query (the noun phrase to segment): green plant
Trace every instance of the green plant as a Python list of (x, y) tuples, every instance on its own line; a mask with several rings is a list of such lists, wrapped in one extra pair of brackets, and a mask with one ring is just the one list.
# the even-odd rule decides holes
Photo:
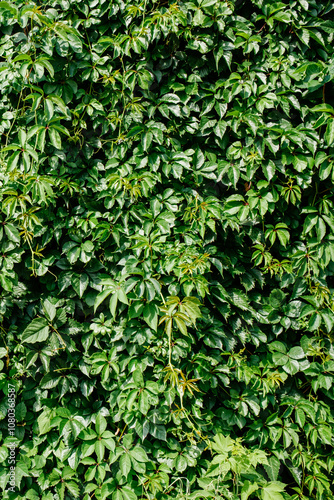
[[(4, 397), (0, 405), (0, 488), (4, 499), (152, 500), (210, 498), (278, 500), (326, 500), (333, 497), (334, 257), (333, 185), (334, 181), (333, 3), (319, 1), (222, 0), (170, 1), (69, 0), (31, 1), (0, 1), (0, 340), (0, 387)], [(15, 436), (7, 431), (15, 391)], [(15, 488), (10, 482), (12, 446), (15, 445)]]

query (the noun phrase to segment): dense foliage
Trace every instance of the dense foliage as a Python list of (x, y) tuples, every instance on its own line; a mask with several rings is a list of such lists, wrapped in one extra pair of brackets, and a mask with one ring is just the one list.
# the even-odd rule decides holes
[[(333, 499), (334, 350), (333, 345), (334, 305), (334, 223), (333, 200), (334, 174), (334, 113), (333, 2), (294, 0), (274, 3), (270, 0), (176, 0), (52, 0), (28, 1), (0, 1), (0, 120), (1, 142), (0, 189), (1, 205), (0, 386), (4, 395), (0, 408), (0, 485), (3, 499), (149, 500), (210, 498), (278, 500)], [(16, 388), (16, 437), (9, 436), (7, 414), (12, 395), (8, 383)], [(10, 488), (10, 443), (16, 446), (16, 488)]]

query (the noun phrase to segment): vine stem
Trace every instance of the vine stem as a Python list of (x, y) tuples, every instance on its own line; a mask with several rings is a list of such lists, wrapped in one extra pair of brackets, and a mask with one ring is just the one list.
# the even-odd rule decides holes
[[(165, 492), (170, 489), (173, 485), (175, 483), (178, 481), (182, 481), (184, 478), (187, 482), (187, 489), (189, 492), (189, 479), (185, 477), (180, 477), (178, 478), (177, 478), (169, 485), (165, 488), (164, 492)], [(188, 492), (187, 493), (188, 495)]]
[(118, 440), (119, 443), (126, 429), (127, 425), (126, 423), (121, 434)]
[(166, 306), (166, 303), (163, 295), (160, 289), (160, 293), (164, 306)]
[[(181, 408), (184, 410), (185, 414), (186, 417), (193, 430), (194, 430), (197, 435), (201, 435), (202, 436), (201, 432), (196, 429), (195, 424), (191, 421), (186, 408)], [(207, 437), (202, 437), (203, 441), (210, 447), (211, 443), (208, 439), (207, 441)]]
[(17, 104), (15, 116), (6, 136), (6, 140), (5, 147), (7, 147), (8, 143), (9, 136), (14, 125), (15, 124), (18, 112), (21, 100), (23, 91), (23, 89), (21, 89), (19, 96), (18, 104)]
[(310, 206), (314, 206), (316, 198), (318, 194), (318, 183), (316, 183), (315, 190), (314, 199), (313, 197), (312, 205)]
[(146, 13), (147, 4), (147, 0), (145, 0), (144, 3), (143, 16), (140, 30), (142, 31), (144, 26), (145, 19)]
[(174, 368), (172, 364), (172, 341), (171, 330), (168, 334), (169, 350), (169, 365), (171, 368), (174, 373)]

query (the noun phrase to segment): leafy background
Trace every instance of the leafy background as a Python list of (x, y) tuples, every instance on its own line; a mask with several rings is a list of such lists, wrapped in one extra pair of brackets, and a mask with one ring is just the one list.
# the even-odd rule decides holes
[[(328, 499), (333, 497), (333, 434), (334, 316), (333, 283), (334, 79), (332, 2), (297, 0), (273, 3), (269, 0), (203, 1), (54, 0), (36, 2), (0, 1), (1, 252), (0, 297), (1, 332), (0, 483), (2, 498), (111, 500), (222, 498), (247, 500)], [(11, 440), (7, 435), (8, 383), (16, 385), (16, 493), (9, 493), (8, 446)]]

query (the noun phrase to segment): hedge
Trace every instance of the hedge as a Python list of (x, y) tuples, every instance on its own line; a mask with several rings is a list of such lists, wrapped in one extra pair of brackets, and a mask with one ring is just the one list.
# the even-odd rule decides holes
[(274, 2), (267, 0), (146, 0), (133, 2), (127, 0), (0, 1), (0, 196), (1, 204), (0, 245), (0, 388), (3, 394), (0, 410), (0, 487), (3, 499), (54, 500), (137, 500), (193, 499), (328, 500), (333, 497), (334, 350), (333, 343), (334, 307), (334, 110), (333, 3), (313, 0)]

